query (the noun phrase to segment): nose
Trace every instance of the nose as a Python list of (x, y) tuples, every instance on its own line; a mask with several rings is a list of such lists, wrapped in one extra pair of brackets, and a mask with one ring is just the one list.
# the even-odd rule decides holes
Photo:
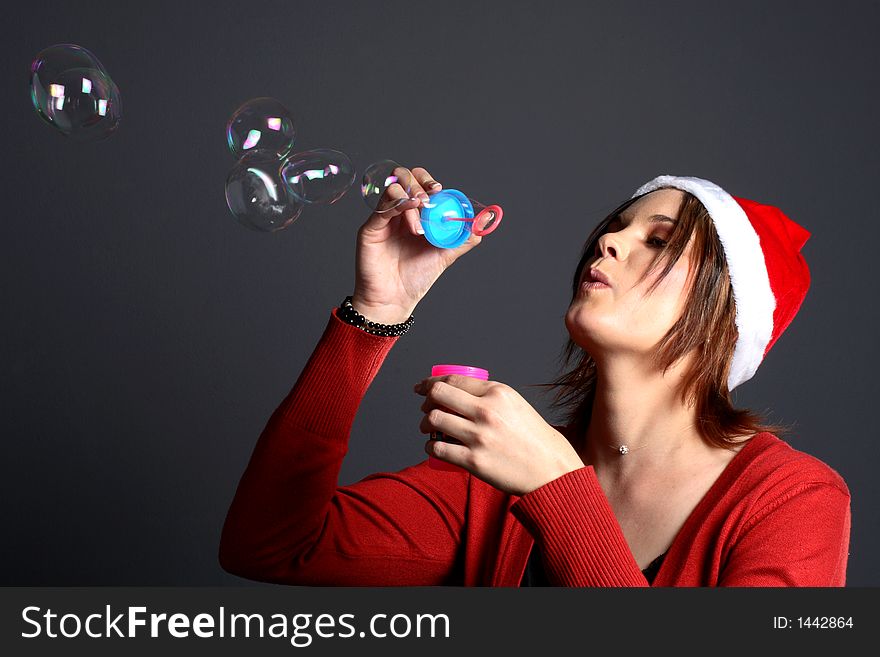
[(619, 236), (619, 233), (613, 233), (610, 232), (602, 234), (597, 241), (597, 256), (610, 257), (620, 260), (625, 260), (628, 256), (628, 248), (624, 239)]

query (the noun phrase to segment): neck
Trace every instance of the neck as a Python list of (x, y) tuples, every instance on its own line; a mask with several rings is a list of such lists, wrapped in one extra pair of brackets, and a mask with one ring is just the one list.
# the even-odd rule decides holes
[[(603, 363), (597, 370), (597, 380), (591, 418), (581, 450), (582, 459), (604, 475), (619, 479), (657, 469), (666, 469), (692, 457), (697, 450), (704, 450), (706, 446), (696, 430), (696, 415), (694, 407), (687, 407), (681, 400), (679, 394), (684, 364), (678, 364), (664, 374), (649, 371), (629, 361), (618, 360), (612, 363)], [(617, 449), (625, 444), (630, 451), (623, 456)]]

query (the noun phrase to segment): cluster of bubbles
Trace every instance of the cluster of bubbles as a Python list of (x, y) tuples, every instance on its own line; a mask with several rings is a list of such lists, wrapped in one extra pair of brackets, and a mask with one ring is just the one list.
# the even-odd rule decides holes
[(81, 46), (73, 44), (57, 44), (42, 50), (34, 59), (31, 66), (30, 89), (32, 103), (39, 116), (65, 136), (76, 141), (98, 141), (106, 138), (116, 130), (122, 115), (121, 97), (118, 89), (104, 66), (94, 54)]
[[(225, 193), (228, 207), (236, 219), (246, 227), (263, 232), (273, 232), (286, 228), (298, 218), (306, 205), (329, 205), (339, 200), (353, 184), (356, 174), (350, 158), (339, 150), (321, 149), (293, 152), (296, 133), (293, 117), (286, 107), (274, 98), (262, 97), (247, 101), (233, 113), (226, 126), (227, 145), (237, 161), (226, 179)], [(122, 115), (121, 96), (107, 69), (92, 52), (77, 44), (57, 44), (44, 49), (34, 59), (31, 66), (30, 93), (33, 105), (39, 116), (65, 136), (76, 141), (97, 141), (107, 138), (116, 130)], [(466, 240), (469, 233), (488, 234), (502, 218), (500, 208), (473, 202), (457, 190), (442, 190), (423, 203), (420, 213), (426, 239), (437, 247), (453, 248)], [(391, 160), (380, 160), (367, 167), (362, 178), (361, 194), (368, 207), (376, 213), (388, 212), (409, 198), (414, 185), (412, 172)], [(388, 189), (395, 185), (399, 186), (392, 195)], [(474, 207), (485, 209), (475, 216)]]
[[(307, 205), (329, 205), (340, 199), (353, 184), (356, 174), (350, 158), (341, 151), (326, 149), (293, 152), (296, 133), (293, 117), (287, 108), (275, 98), (263, 97), (247, 101), (232, 114), (226, 126), (227, 145), (238, 161), (226, 178), (225, 194), (228, 207), (238, 222), (256, 231), (275, 232), (290, 226), (301, 214)], [(471, 233), (488, 234), (501, 219), (501, 208), (473, 202), (458, 190), (441, 190), (421, 205), (420, 215), (426, 239), (437, 247), (453, 248), (463, 243)], [(389, 212), (407, 200), (415, 186), (412, 171), (388, 159), (375, 162), (367, 167), (362, 177), (361, 194), (368, 207), (376, 213)], [(388, 188), (398, 186), (392, 195)]]
[(298, 218), (306, 205), (329, 205), (340, 199), (355, 181), (355, 170), (348, 156), (340, 151), (329, 149), (318, 149), (292, 153), (296, 132), (292, 115), (285, 106), (273, 98), (263, 97), (250, 100), (237, 109), (228, 121), (226, 131), (228, 147), (238, 160), (226, 179), (226, 198), (228, 207), (236, 219), (246, 227), (263, 232), (273, 232), (286, 228)]

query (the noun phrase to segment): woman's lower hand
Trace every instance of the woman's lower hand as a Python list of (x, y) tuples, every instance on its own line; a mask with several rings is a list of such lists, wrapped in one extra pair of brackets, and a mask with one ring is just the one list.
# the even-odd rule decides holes
[(378, 208), (359, 229), (357, 242), (355, 282), (352, 304), (356, 310), (374, 322), (393, 324), (404, 322), (441, 274), (459, 257), (480, 243), (482, 238), (471, 234), (465, 243), (454, 249), (435, 248), (421, 233), (420, 208), (429, 198), (429, 193), (440, 191), (442, 187), (425, 168), (418, 167), (410, 171), (400, 167), (393, 172), (399, 179), (407, 181), (408, 192), (397, 182), (387, 188)]
[(439, 432), (458, 440), (460, 445), (432, 439), (426, 443), (426, 452), (436, 458), (462, 467), (499, 490), (521, 496), (567, 473), (585, 466), (577, 452), (563, 435), (547, 423), (534, 408), (513, 389), (505, 384), (458, 375), (447, 375), (427, 378), (415, 386), (415, 393), (426, 396), (421, 408), (426, 414), (420, 424), (420, 432), (427, 434)]

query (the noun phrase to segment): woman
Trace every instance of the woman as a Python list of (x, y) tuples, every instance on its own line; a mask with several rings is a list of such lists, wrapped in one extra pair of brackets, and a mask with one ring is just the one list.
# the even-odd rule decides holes
[[(430, 435), (425, 452), (464, 469), (457, 472), (433, 470), (424, 462), (395, 473), (377, 473), (349, 486), (336, 486), (356, 408), (392, 346), (411, 324), (413, 309), (448, 265), (481, 242), (476, 236), (455, 250), (436, 249), (421, 238), (417, 207), (441, 186), (419, 167), (412, 197), (390, 211), (373, 214), (359, 230), (354, 295), (333, 312), (326, 330), (294, 388), (268, 422), (239, 485), (223, 530), (219, 558), (225, 570), (252, 579), (305, 585), (824, 586), (844, 586), (850, 526), (850, 496), (843, 479), (823, 462), (789, 447), (752, 413), (731, 407), (729, 391), (750, 377), (799, 308), (809, 285), (809, 271), (799, 251), (810, 234), (773, 207), (734, 198), (710, 182), (695, 178), (657, 177), (608, 216), (589, 237), (574, 277), (572, 300), (565, 317), (576, 367), (555, 382), (558, 404), (570, 410), (566, 426), (551, 426), (515, 391), (502, 383), (455, 376), (433, 377), (416, 384), (415, 392), (424, 397), (421, 432)], [(408, 198), (397, 184), (387, 191), (394, 203)], [(454, 438), (458, 443), (435, 440), (435, 431)]]

